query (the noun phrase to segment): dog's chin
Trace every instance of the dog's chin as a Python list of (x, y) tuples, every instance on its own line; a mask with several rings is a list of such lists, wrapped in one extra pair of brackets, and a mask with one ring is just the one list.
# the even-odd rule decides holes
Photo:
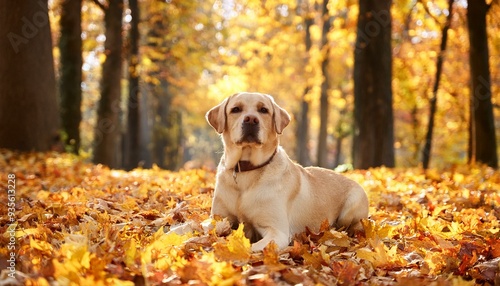
[(241, 139), (235, 142), (235, 145), (239, 147), (253, 147), (260, 148), (263, 146), (263, 142), (257, 138), (243, 138), (245, 139)]

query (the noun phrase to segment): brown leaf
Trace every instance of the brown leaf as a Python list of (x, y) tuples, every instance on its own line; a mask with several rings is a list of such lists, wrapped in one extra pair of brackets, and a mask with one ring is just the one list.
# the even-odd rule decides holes
[(357, 275), (361, 268), (361, 266), (349, 260), (343, 261), (332, 261), (331, 267), (333, 271), (333, 275), (337, 278), (339, 285), (352, 285), (356, 284), (357, 279)]
[(300, 273), (298, 269), (290, 268), (283, 270), (282, 273), (283, 278), (285, 281), (286, 282), (290, 284), (295, 285), (299, 284), (304, 283), (305, 280), (307, 280), (307, 276), (301, 273)]
[(471, 276), (475, 279), (486, 281), (494, 285), (499, 285), (500, 279), (500, 257), (495, 258), (482, 263), (479, 263), (472, 268), (470, 272)]
[(186, 241), (185, 245), (185, 249), (188, 251), (197, 251), (201, 249), (204, 249), (212, 247), (213, 243), (217, 242), (216, 241), (216, 238), (212, 236), (206, 235), (205, 236), (197, 237), (190, 238), (190, 239)]

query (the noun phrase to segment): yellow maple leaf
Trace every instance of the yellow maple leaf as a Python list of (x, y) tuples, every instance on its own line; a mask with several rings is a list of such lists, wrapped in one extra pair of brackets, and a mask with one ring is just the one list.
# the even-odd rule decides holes
[(373, 264), (376, 260), (376, 253), (371, 250), (368, 248), (364, 247), (356, 250), (356, 255), (359, 259), (363, 259), (368, 261), (372, 263)]
[(265, 265), (279, 265), (279, 249), (277, 245), (274, 241), (271, 241), (264, 249), (263, 251), (264, 257), (263, 261)]
[(232, 261), (238, 261), (244, 263), (248, 262), (251, 255), (250, 245), (251, 246), (249, 239), (245, 237), (243, 224), (240, 224), (237, 230), (234, 231), (228, 236), (226, 241), (218, 242), (214, 245), (214, 251), (217, 258), (221, 260)]
[(389, 248), (379, 239), (369, 239), (369, 242), (373, 250), (366, 248), (361, 248), (356, 251), (357, 258), (364, 259), (372, 263), (374, 267), (393, 265), (401, 266), (406, 264), (405, 260), (398, 255), (397, 250), (397, 245), (393, 245), (393, 246)]
[(182, 257), (183, 253), (180, 248), (188, 239), (192, 237), (192, 234), (179, 235), (174, 232), (172, 232), (165, 234), (162, 226), (153, 236), (153, 241), (148, 245), (145, 248), (141, 253), (141, 263), (143, 268), (143, 272), (147, 274), (147, 265), (153, 264), (156, 269), (165, 270), (174, 267), (182, 266), (186, 264), (186, 260)]

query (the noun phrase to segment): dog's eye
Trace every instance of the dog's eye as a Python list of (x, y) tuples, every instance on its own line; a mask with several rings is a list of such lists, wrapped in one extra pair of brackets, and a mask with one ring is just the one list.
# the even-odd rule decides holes
[(231, 109), (231, 113), (238, 113), (242, 111), (240, 107), (234, 107)]
[(259, 112), (265, 114), (266, 114), (270, 111), (265, 107), (263, 107), (259, 109)]

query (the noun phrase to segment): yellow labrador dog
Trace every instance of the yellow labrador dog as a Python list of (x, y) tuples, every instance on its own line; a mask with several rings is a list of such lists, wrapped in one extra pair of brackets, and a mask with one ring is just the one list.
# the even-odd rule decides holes
[(293, 162), (279, 145), (279, 136), (290, 121), (290, 116), (284, 109), (277, 105), (271, 96), (259, 93), (238, 93), (228, 98), (207, 112), (206, 118), (209, 123), (222, 137), (224, 145), (224, 153), (218, 166), (215, 190), (211, 214), (227, 217), (233, 226), (243, 222), (245, 229), (245, 233), (252, 241), (252, 251), (262, 250), (272, 240), (281, 248), (287, 247), (294, 234), (302, 232), (308, 227), (313, 230), (317, 230), (326, 218), (332, 226), (346, 228), (350, 233), (362, 229), (360, 220), (368, 216), (368, 202), (366, 194), (359, 184), (330, 170), (314, 167), (305, 168)]

